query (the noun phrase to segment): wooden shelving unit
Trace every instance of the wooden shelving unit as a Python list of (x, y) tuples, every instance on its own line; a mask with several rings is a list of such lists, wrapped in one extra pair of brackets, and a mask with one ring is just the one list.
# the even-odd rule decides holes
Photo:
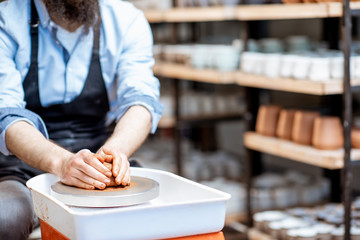
[[(175, 8), (167, 10), (147, 10), (143, 12), (150, 23), (171, 22), (198, 22), (217, 21), (238, 20), (242, 21), (259, 20), (271, 20), (298, 19), (319, 18), (338, 17), (342, 16), (342, 4), (339, 2), (333, 2), (329, 3), (285, 4), (244, 5), (233, 7), (230, 6), (226, 7), (203, 7), (181, 8)], [(360, 2), (351, 2), (351, 9), (360, 9)]]
[[(158, 23), (226, 21), (230, 20), (241, 21), (268, 20), (305, 19), (341, 17), (343, 38), (344, 68), (344, 81), (332, 81), (316, 82), (305, 80), (283, 79), (271, 79), (261, 76), (246, 74), (239, 71), (226, 73), (222, 73), (215, 70), (198, 70), (187, 66), (165, 63), (157, 63), (154, 69), (155, 73), (161, 76), (176, 79), (176, 84), (178, 79), (218, 84), (231, 84), (235, 83), (241, 86), (248, 87), (247, 98), (249, 110), (247, 114), (247, 128), (252, 129), (255, 121), (256, 109), (259, 103), (257, 94), (252, 88), (266, 89), (317, 95), (343, 94), (344, 100), (344, 131), (345, 141), (344, 148), (336, 151), (321, 151), (309, 146), (302, 146), (291, 142), (269, 137), (265, 137), (252, 132), (245, 133), (244, 140), (248, 152), (247, 163), (249, 172), (253, 169), (254, 151), (263, 152), (324, 168), (329, 169), (343, 169), (344, 205), (345, 232), (344, 239), (350, 239), (351, 187), (351, 160), (360, 160), (360, 149), (351, 149), (350, 134), (352, 112), (351, 97), (351, 86), (360, 86), (360, 81), (350, 81), (350, 72), (351, 20), (352, 10), (360, 10), (360, 2), (349, 2), (349, 0), (342, 0), (342, 2), (298, 4), (274, 4), (252, 5), (241, 5), (234, 7), (179, 8), (162, 11), (144, 11), (150, 23)], [(256, 240), (270, 240), (272, 237), (250, 228), (249, 239)], [(251, 219), (251, 207), (249, 193), (246, 201), (248, 202), (247, 220)], [(248, 182), (247, 191), (251, 191), (251, 172), (247, 177)], [(248, 38), (247, 24), (242, 39), (247, 42)], [(179, 117), (177, 119), (175, 128), (179, 128)], [(177, 150), (181, 149), (178, 143)], [(179, 93), (175, 91), (177, 98)], [(179, 133), (176, 138), (180, 138)]]
[[(316, 166), (328, 169), (340, 169), (343, 167), (344, 151), (343, 149), (335, 150), (319, 150), (313, 147), (309, 146), (301, 145), (288, 141), (273, 137), (263, 136), (255, 132), (246, 132), (244, 135), (244, 143), (247, 148), (281, 157)], [(356, 160), (360, 160), (360, 149), (352, 149), (351, 154), (351, 159)]]

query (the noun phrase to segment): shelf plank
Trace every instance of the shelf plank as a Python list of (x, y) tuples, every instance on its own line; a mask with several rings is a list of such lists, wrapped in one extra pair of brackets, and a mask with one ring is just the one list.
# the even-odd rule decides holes
[[(329, 2), (331, 3), (327, 3), (328, 7), (328, 13), (329, 17), (337, 17), (342, 16), (342, 10), (343, 12), (342, 5), (340, 2)], [(354, 10), (359, 9), (360, 9), (360, 2), (356, 2), (352, 1), (351, 3), (350, 1), (350, 8)]]
[(307, 4), (301, 3), (297, 4), (278, 4), (256, 5), (249, 5), (241, 6), (237, 7), (236, 14), (236, 20), (269, 20), (292, 19), (297, 19), (320, 18), (324, 18), (329, 17), (328, 10), (328, 4), (324, 3), (309, 3)]
[(247, 220), (247, 216), (243, 212), (240, 212), (236, 213), (226, 214), (225, 221), (225, 225), (230, 224), (233, 222), (245, 222)]
[(166, 12), (167, 11), (155, 10), (144, 10), (144, 14), (149, 23), (160, 23), (164, 21), (164, 16)]
[(164, 22), (195, 22), (218, 21), (235, 20), (236, 14), (236, 8), (232, 7), (206, 7), (208, 8), (200, 7), (193, 8), (174, 8), (166, 12)]
[[(341, 80), (314, 81), (310, 80), (299, 80), (291, 78), (269, 78), (263, 75), (249, 74), (240, 71), (226, 72), (222, 72), (212, 69), (196, 69), (190, 66), (185, 66), (180, 64), (157, 62), (153, 68), (155, 74), (159, 76), (171, 78), (176, 78), (185, 80), (216, 84), (231, 84), (236, 83), (241, 86), (268, 89), (281, 91), (317, 95), (322, 95), (343, 94), (343, 84)], [(352, 79), (352, 86), (360, 86), (360, 79)]]
[[(145, 10), (144, 13), (150, 23), (169, 22), (196, 22), (217, 21), (238, 20), (242, 21), (253, 20), (269, 20), (292, 19), (326, 18), (331, 17), (338, 17), (342, 16), (342, 6), (341, 2), (329, 2), (325, 3), (310, 3), (288, 4), (272, 4), (250, 5), (226, 6), (178, 8), (174, 8), (167, 10)], [(351, 9), (360, 9), (360, 2), (351, 2), (350, 5)]]
[[(244, 113), (239, 112), (237, 113), (233, 112), (235, 113), (228, 112), (230, 113), (207, 114), (191, 115), (186, 116), (182, 116), (180, 121), (187, 122), (194, 122), (192, 123), (207, 121), (215, 121), (228, 120), (239, 119), (243, 117)], [(165, 116), (164, 116), (160, 119), (159, 124), (158, 123), (159, 128), (170, 128), (175, 126), (176, 122), (175, 117)]]
[(235, 83), (235, 72), (221, 72), (216, 70), (210, 69), (196, 69), (192, 67), (179, 64), (167, 63), (159, 63), (157, 62), (153, 68), (154, 74), (164, 77), (195, 81), (208, 83), (219, 84), (231, 84)]
[(254, 228), (250, 228), (252, 229), (249, 229), (248, 234), (248, 239), (251, 240), (274, 240), (274, 238), (273, 238), (269, 235), (262, 232)]
[(158, 127), (161, 128), (170, 128), (174, 127), (176, 122), (175, 117), (166, 116), (162, 116), (164, 117), (161, 117), (160, 122), (159, 120)]
[[(297, 161), (316, 166), (328, 169), (340, 169), (343, 167), (343, 163), (344, 153), (343, 149), (335, 150), (319, 150), (315, 148), (310, 146), (306, 146), (297, 144), (290, 141), (283, 140), (273, 137), (263, 136), (254, 132), (246, 132), (244, 135), (244, 145), (250, 149)], [(356, 160), (360, 160), (360, 149), (352, 149), (351, 154), (351, 159)]]
[(276, 90), (283, 91), (299, 93), (311, 94), (316, 95), (320, 95), (339, 94), (343, 92), (343, 84), (341, 80), (316, 81), (308, 80), (298, 80), (290, 78), (269, 78), (265, 76), (261, 75), (249, 74), (241, 72), (236, 72), (236, 81), (239, 85), (243, 86)]
[(159, 10), (160, 11), (152, 10), (145, 10), (144, 13), (146, 17), (150, 23), (169, 22), (196, 22), (217, 21), (236, 20), (236, 15), (237, 7), (227, 7), (219, 6), (221, 7), (214, 6), (216, 7), (200, 7), (178, 8), (174, 8), (167, 10), (163, 11)]

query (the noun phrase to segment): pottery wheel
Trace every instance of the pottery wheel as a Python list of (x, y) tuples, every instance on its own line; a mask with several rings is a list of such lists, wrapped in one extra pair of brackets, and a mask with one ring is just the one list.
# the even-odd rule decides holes
[(50, 190), (52, 196), (67, 205), (83, 207), (110, 207), (127, 206), (139, 204), (149, 201), (155, 198), (159, 195), (159, 186), (158, 182), (148, 178), (132, 176), (130, 186), (122, 187), (123, 186), (113, 187), (108, 187), (103, 190), (88, 190), (66, 185), (59, 181), (52, 185)]

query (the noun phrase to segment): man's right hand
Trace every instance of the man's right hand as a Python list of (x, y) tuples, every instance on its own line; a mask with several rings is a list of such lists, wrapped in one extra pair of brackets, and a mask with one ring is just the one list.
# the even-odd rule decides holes
[(110, 177), (112, 176), (112, 172), (102, 164), (102, 163), (90, 150), (84, 149), (74, 154), (69, 158), (63, 161), (63, 162), (60, 166), (60, 171), (58, 175), (63, 183), (69, 185), (92, 190), (96, 188), (100, 189), (104, 189), (110, 182)]

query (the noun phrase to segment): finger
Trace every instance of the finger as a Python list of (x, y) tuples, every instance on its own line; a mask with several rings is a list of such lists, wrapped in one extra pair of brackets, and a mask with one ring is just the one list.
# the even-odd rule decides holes
[[(86, 184), (94, 187), (99, 189), (103, 189), (106, 188), (106, 184), (105, 183), (97, 180), (86, 175), (87, 174), (80, 173), (78, 179), (83, 182), (84, 182), (85, 186)], [(107, 184), (110, 183), (110, 179), (109, 182)]]
[(121, 157), (117, 155), (112, 155), (114, 156), (113, 159), (112, 165), (113, 163), (112, 173), (115, 178), (118, 177), (120, 171), (121, 165), (121, 161), (122, 161)]
[(113, 156), (111, 155), (105, 155), (104, 157), (104, 161), (109, 163), (113, 161)]
[(103, 155), (99, 154), (90, 153), (94, 156), (94, 157), (98, 159), (101, 163), (104, 163), (105, 161), (105, 157)]
[[(96, 181), (101, 182), (105, 184), (108, 184), (110, 181), (110, 179), (104, 175), (92, 166), (86, 163), (87, 162), (82, 162), (79, 167), (78, 169), (84, 174), (84, 177), (96, 180)], [(86, 182), (91, 184), (91, 182), (92, 181), (88, 180), (84, 182)], [(102, 164), (98, 162), (98, 164)], [(102, 167), (106, 168), (105, 166)], [(107, 171), (111, 172), (108, 170), (107, 170)], [(80, 177), (79, 177), (80, 179), (82, 178)], [(86, 161), (85, 159), (84, 161)]]
[(62, 181), (64, 184), (77, 187), (90, 190), (94, 190), (95, 188), (95, 187), (91, 185), (79, 180), (80, 179), (76, 179), (70, 182), (66, 182)]
[(116, 178), (116, 183), (119, 184), (119, 185), (123, 183), (123, 180), (125, 176), (125, 174), (129, 168), (129, 164), (128, 160), (125, 155), (121, 155), (121, 166), (118, 176)]
[(112, 171), (113, 165), (111, 163), (105, 162), (102, 164), (110, 171)]
[(112, 175), (111, 170), (108, 169), (103, 163), (103, 162), (98, 161), (97, 154), (89, 153), (91, 154), (86, 155), (85, 153), (84, 159), (85, 163), (89, 164), (91, 166), (101, 173), (108, 177), (111, 177)]
[[(87, 179), (88, 182), (91, 182), (88, 177), (78, 170), (73, 170), (71, 176), (64, 179), (61, 179), (61, 182), (67, 185), (74, 186), (81, 188), (92, 190), (95, 189), (95, 186), (86, 182), (85, 182), (81, 179)], [(101, 187), (100, 184), (99, 187)]]
[(102, 157), (102, 159), (106, 162), (111, 162), (113, 161), (113, 157), (111, 152), (107, 151), (102, 148), (101, 149), (100, 148), (96, 154)]
[(131, 180), (130, 173), (130, 168), (128, 168), (123, 179), (122, 184), (123, 186), (127, 186), (130, 185)]

